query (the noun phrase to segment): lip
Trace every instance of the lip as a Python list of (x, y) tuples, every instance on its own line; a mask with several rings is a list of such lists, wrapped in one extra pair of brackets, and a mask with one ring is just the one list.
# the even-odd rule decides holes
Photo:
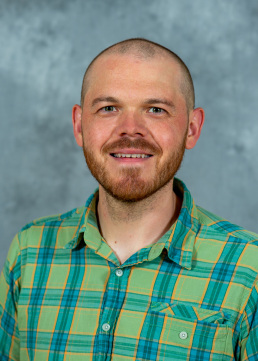
[(125, 160), (123, 159), (136, 160), (141, 160), (148, 159), (153, 156), (149, 155), (139, 154), (125, 154), (119, 153), (115, 153), (110, 155), (112, 156), (112, 157), (116, 159), (121, 159)]
[(111, 155), (112, 161), (113, 159), (116, 163), (125, 164), (142, 164), (150, 160), (152, 157), (141, 158), (137, 158), (121, 157), (115, 157)]
[(142, 149), (130, 148), (128, 149), (117, 149), (111, 150), (113, 151), (109, 153), (110, 155), (113, 154), (142, 154), (151, 156), (153, 155), (152, 153)]
[[(115, 160), (121, 162), (131, 162), (129, 163), (136, 162), (141, 162), (145, 161), (149, 159), (154, 155), (152, 154), (140, 149), (117, 149), (117, 150), (110, 152), (110, 156)], [(114, 154), (129, 155), (144, 155), (149, 157), (147, 157), (141, 158), (143, 157), (115, 157)]]

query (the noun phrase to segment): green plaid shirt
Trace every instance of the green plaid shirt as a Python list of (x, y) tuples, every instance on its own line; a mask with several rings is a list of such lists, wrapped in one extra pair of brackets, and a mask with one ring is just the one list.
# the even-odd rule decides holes
[(182, 182), (176, 180), (174, 185), (177, 192), (182, 192), (183, 205), (178, 219), (167, 233), (155, 244), (141, 250), (130, 257), (124, 264), (120, 265), (115, 255), (99, 233), (95, 212), (97, 195), (90, 197), (85, 207), (79, 208), (65, 214), (37, 220), (23, 228), (13, 241), (0, 280), (0, 361), (7, 361), (83, 361), (87, 360), (106, 361), (157, 360), (161, 361), (174, 360), (214, 361), (221, 360), (258, 360), (258, 284), (257, 280), (258, 260), (258, 236), (228, 222), (196, 206), (189, 192)]

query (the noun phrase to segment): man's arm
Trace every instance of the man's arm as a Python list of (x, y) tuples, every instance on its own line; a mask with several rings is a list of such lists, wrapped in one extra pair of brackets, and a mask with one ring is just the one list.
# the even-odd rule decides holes
[(256, 280), (246, 306), (244, 316), (241, 325), (241, 330), (242, 338), (239, 343), (238, 354), (240, 354), (240, 361), (258, 361), (258, 280)]
[(0, 357), (1, 361), (16, 361), (20, 360), (20, 345), (18, 325), (17, 314), (17, 307), (20, 289), (19, 283), (21, 274), (20, 261), (20, 253), (18, 236), (16, 236), (13, 241), (11, 246), (2, 272), (0, 278)]

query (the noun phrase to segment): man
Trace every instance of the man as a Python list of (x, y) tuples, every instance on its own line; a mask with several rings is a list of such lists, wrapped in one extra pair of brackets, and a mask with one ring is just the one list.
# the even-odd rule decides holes
[(194, 147), (200, 135), (204, 119), (204, 109), (194, 107), (194, 92), (190, 73), (181, 59), (167, 49), (144, 39), (128, 39), (107, 49), (95, 58), (86, 71), (82, 87), (81, 106), (75, 104), (72, 115), (75, 139), (83, 150), (88, 167), (99, 184), (99, 190), (87, 201), (86, 206), (61, 215), (37, 220), (23, 228), (14, 239), (1, 277), (0, 292), (0, 348), (1, 360), (70, 360), (236, 360), (258, 360), (258, 321), (257, 304), (258, 236), (228, 222), (196, 206), (186, 186), (175, 177), (185, 150)]

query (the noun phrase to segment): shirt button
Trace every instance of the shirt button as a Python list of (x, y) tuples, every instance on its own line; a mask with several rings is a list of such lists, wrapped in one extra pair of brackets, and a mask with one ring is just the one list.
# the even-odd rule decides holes
[(182, 332), (181, 331), (179, 335), (180, 339), (185, 340), (188, 336), (187, 332), (183, 331)]
[(123, 271), (121, 269), (117, 269), (115, 272), (116, 276), (121, 277), (123, 275)]
[(107, 332), (108, 331), (110, 330), (110, 325), (108, 323), (104, 323), (102, 326), (103, 331)]

